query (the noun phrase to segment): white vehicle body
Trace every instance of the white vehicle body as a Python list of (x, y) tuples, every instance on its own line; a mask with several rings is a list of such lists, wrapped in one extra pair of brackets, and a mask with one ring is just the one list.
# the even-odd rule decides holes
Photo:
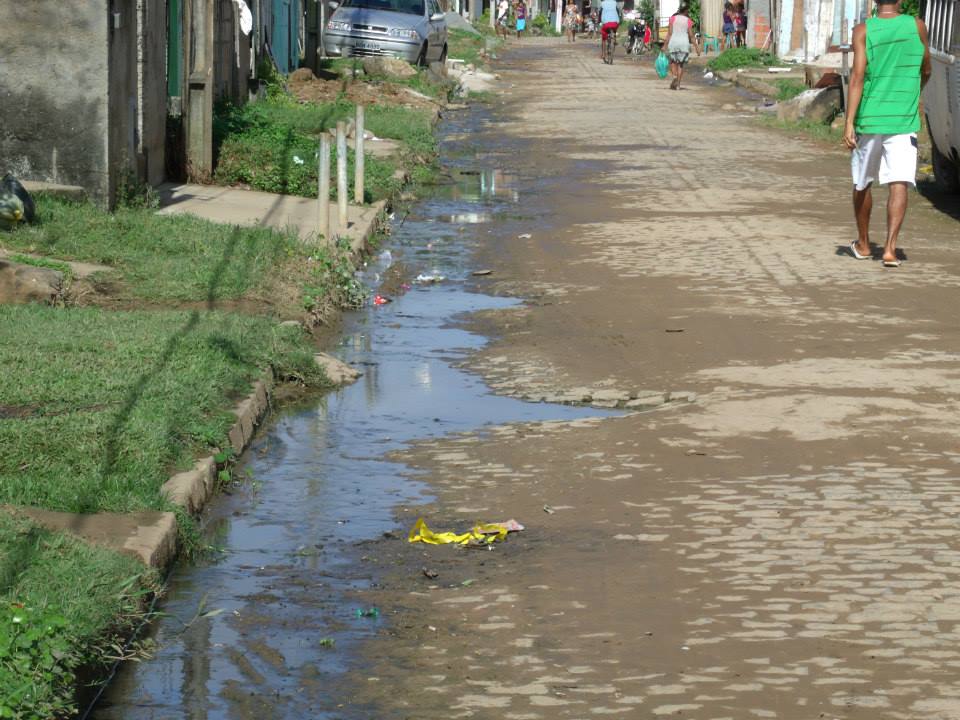
[(923, 106), (932, 142), (932, 157), (935, 175), (939, 184), (945, 189), (954, 192), (960, 192), (960, 0), (927, 0), (925, 19), (929, 35), (932, 73), (923, 93)]

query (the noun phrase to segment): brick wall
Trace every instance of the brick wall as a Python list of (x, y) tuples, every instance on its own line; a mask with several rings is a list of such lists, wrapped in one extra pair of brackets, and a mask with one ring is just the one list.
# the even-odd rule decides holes
[(769, 18), (766, 14), (758, 12), (753, 12), (750, 17), (753, 27), (753, 43), (754, 47), (762, 47), (766, 41), (770, 30)]

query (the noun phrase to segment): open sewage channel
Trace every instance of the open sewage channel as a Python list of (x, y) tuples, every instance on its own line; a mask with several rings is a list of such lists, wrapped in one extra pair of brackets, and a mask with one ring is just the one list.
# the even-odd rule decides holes
[(466, 354), (483, 346), (485, 339), (452, 325), (464, 313), (510, 307), (518, 301), (480, 294), (470, 289), (473, 250), (494, 232), (513, 232), (523, 187), (538, 183), (536, 178), (515, 178), (491, 167), (472, 141), (490, 122), (489, 109), (475, 108), (454, 113), (441, 124), (441, 161), (453, 182), (436, 186), (396, 224), (386, 249), (363, 272), (365, 282), (374, 288), (389, 266), (401, 260), (416, 273), (444, 276), (444, 282), (416, 285), (384, 307), (372, 305), (347, 315), (336, 355), (364, 372), (359, 381), (307, 406), (283, 410), (263, 429), (237, 469), (238, 482), (211, 503), (204, 515), (204, 541), (213, 548), (202, 560), (176, 565), (150, 634), (157, 647), (148, 661), (124, 663), (88, 716), (97, 720), (244, 718), (349, 718), (358, 711), (337, 709), (331, 690), (361, 663), (356, 648), (390, 623), (388, 614), (361, 607), (354, 599), (376, 580), (357, 558), (357, 547), (390, 532), (405, 534), (394, 516), (396, 507), (428, 501), (428, 488), (405, 467), (383, 457), (415, 440), (513, 422), (573, 419), (608, 414), (594, 409), (533, 403), (492, 395), (480, 379), (454, 366)]

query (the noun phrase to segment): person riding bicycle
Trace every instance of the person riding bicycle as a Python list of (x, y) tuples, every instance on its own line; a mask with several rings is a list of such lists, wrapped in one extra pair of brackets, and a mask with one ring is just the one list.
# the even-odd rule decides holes
[(615, 0), (602, 0), (600, 4), (601, 14), (601, 60), (604, 56), (603, 51), (609, 33), (613, 31), (615, 40), (615, 34), (620, 22), (620, 4)]

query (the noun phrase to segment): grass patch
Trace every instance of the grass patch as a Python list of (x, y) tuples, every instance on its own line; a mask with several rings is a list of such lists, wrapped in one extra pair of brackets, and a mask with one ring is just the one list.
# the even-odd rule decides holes
[[(215, 123), (215, 134), (220, 147), (216, 181), (227, 184), (243, 184), (262, 191), (315, 197), (317, 189), (317, 156), (320, 133), (355, 115), (355, 105), (345, 100), (321, 104), (268, 99), (240, 107), (225, 105), (219, 107)], [(406, 151), (403, 161), (431, 162), (436, 148), (429, 113), (397, 106), (371, 105), (366, 108), (366, 128), (377, 136), (401, 141)], [(368, 155), (366, 159), (366, 203), (387, 197), (398, 189), (400, 183), (392, 177), (397, 167), (395, 161), (376, 158)], [(348, 153), (349, 190), (352, 200), (354, 155), (352, 149)]]
[(559, 37), (563, 34), (556, 31), (550, 22), (548, 14), (541, 13), (534, 18), (530, 24), (533, 29), (537, 30), (539, 35), (549, 37)]
[(70, 536), (48, 532), (4, 513), (0, 515), (0, 717), (33, 720), (71, 716), (75, 711), (76, 671), (81, 668), (99, 675), (115, 653), (111, 646), (118, 633), (124, 634), (141, 618), (143, 588), (155, 587), (156, 577), (133, 559), (92, 547)]
[(301, 251), (296, 236), (267, 229), (230, 227), (187, 216), (161, 216), (148, 209), (119, 208), (115, 213), (106, 213), (92, 205), (40, 195), (36, 198), (39, 221), (3, 236), (3, 243), (12, 249), (65, 259), (103, 264), (116, 268), (133, 297), (160, 302), (236, 299), (263, 285), (278, 265)]
[(64, 279), (69, 280), (72, 278), (72, 268), (66, 263), (41, 257), (36, 257), (19, 254), (12, 254), (7, 258), (11, 261), (21, 264), (36, 267), (55, 270), (63, 273)]
[(833, 128), (831, 125), (808, 120), (792, 121), (779, 120), (774, 116), (766, 116), (759, 119), (769, 127), (794, 132), (801, 132), (810, 137), (822, 141), (837, 144), (842, 140), (842, 128)]
[(478, 67), (485, 65), (486, 59), (486, 48), (489, 41), (485, 35), (477, 35), (461, 29), (449, 29), (447, 41), (448, 45), (448, 57), (456, 59), (462, 59), (467, 64), (472, 64)]
[(805, 92), (808, 88), (805, 82), (793, 78), (777, 79), (774, 83), (778, 90), (776, 100), (779, 102), (787, 101)]
[(725, 70), (748, 67), (761, 67), (778, 66), (782, 64), (776, 56), (768, 52), (764, 52), (757, 48), (738, 47), (727, 49), (708, 62), (708, 66), (712, 71)]
[(173, 469), (189, 466), (200, 452), (222, 445), (233, 418), (230, 407), (249, 392), (251, 381), (271, 366), (278, 377), (297, 378), (310, 385), (324, 382), (300, 329), (285, 328), (261, 318), (214, 312), (107, 312), (97, 309), (60, 310), (39, 306), (0, 306), (0, 364), (5, 370), (0, 390), (0, 503), (31, 505), (72, 512), (121, 511), (165, 508), (158, 491)]

